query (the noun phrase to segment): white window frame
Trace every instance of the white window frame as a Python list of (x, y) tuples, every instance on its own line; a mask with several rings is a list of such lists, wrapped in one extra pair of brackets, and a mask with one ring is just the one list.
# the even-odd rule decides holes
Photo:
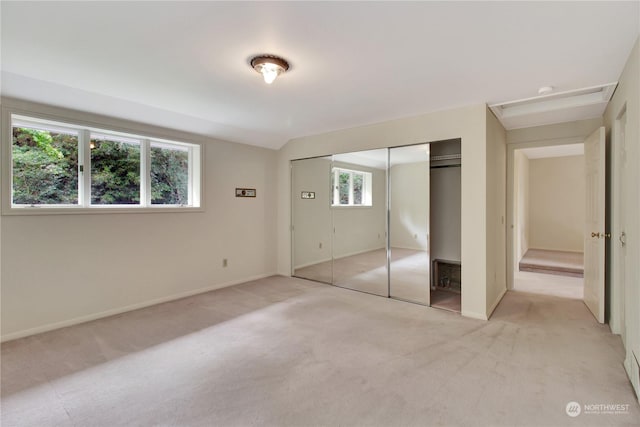
[[(366, 171), (342, 168), (340, 167), (335, 167), (332, 169), (333, 177), (333, 188), (332, 207), (372, 207), (372, 173)], [(347, 173), (350, 175), (349, 180), (349, 204), (340, 204), (339, 183), (339, 175), (342, 173)], [(354, 174), (363, 175), (362, 203), (358, 204), (354, 204), (353, 183), (353, 178)]]
[[(203, 144), (170, 140), (106, 126), (78, 122), (20, 110), (2, 107), (2, 126), (4, 130), (1, 136), (2, 142), (2, 215), (59, 214), (100, 213), (167, 212), (204, 212), (203, 200), (201, 196), (203, 185)], [(78, 133), (78, 205), (60, 204), (24, 205), (13, 203), (13, 160), (12, 155), (14, 125), (46, 130)], [(108, 205), (91, 204), (91, 135), (105, 136), (118, 140), (140, 143), (140, 204)], [(186, 149), (188, 153), (189, 174), (188, 205), (167, 204), (151, 204), (150, 159), (150, 148), (152, 144), (172, 148)]]

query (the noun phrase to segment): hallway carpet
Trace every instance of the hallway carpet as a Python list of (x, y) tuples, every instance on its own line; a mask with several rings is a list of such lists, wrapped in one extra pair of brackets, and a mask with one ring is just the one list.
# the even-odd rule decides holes
[[(513, 292), (507, 293), (490, 322), (468, 319), (455, 314), (303, 280), (275, 276), (156, 306), (2, 344), (1, 426), (185, 426), (418, 425), (513, 426), (638, 425), (640, 410), (622, 366), (623, 351), (620, 339), (610, 333), (607, 326), (597, 324), (581, 301)], [(583, 414), (571, 419), (564, 410), (568, 402), (630, 405), (623, 414)]]
[(573, 252), (538, 249), (529, 249), (519, 262), (519, 270), (528, 272), (552, 274), (573, 277), (582, 278), (584, 274), (584, 256), (582, 252)]

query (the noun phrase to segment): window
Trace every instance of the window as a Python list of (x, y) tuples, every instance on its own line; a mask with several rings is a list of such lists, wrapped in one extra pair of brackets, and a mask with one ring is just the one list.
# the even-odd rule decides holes
[(368, 172), (344, 169), (340, 168), (333, 168), (332, 178), (333, 200), (333, 206), (372, 206), (372, 174)]
[(68, 129), (58, 129), (42, 126), (15, 124), (12, 130), (13, 143), (12, 148), (13, 194), (13, 203), (19, 205), (37, 205), (44, 204), (67, 205), (78, 205), (79, 198), (78, 189), (78, 132)]
[(141, 170), (141, 155), (140, 143), (137, 141), (121, 139), (113, 136), (91, 133), (90, 151), (91, 155), (91, 205), (135, 205), (140, 204), (141, 196), (140, 180)]
[(165, 204), (184, 205), (189, 204), (188, 198), (189, 192), (189, 155), (187, 147), (179, 147), (153, 142), (151, 144), (151, 204)]
[(79, 208), (200, 207), (200, 145), (152, 139), (146, 137), (12, 115), (11, 180), (11, 208)]

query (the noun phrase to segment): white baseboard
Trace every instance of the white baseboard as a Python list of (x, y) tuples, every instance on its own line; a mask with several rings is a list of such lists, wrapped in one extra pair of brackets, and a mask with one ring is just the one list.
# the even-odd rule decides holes
[(332, 258), (325, 258), (327, 259), (323, 259), (306, 263), (300, 265), (294, 266), (294, 270), (295, 270), (307, 267), (318, 264), (326, 262), (331, 261)]
[[(383, 247), (370, 248), (362, 250), (349, 253), (334, 257), (333, 259), (340, 259), (361, 254), (382, 249), (385, 249), (384, 245)], [(318, 264), (325, 262), (331, 261), (333, 258), (327, 258), (325, 259), (319, 260), (311, 262), (296, 266), (294, 266), (294, 270), (295, 270)]]
[(0, 337), (0, 342), (5, 342), (70, 326), (95, 320), (139, 309), (184, 298), (195, 295), (239, 284), (272, 276), (278, 273), (267, 273), (231, 281), (217, 284), (195, 290), (191, 290), (168, 296), (104, 311), (44, 325), (7, 334)]
[(380, 247), (368, 248), (363, 250), (352, 252), (338, 256), (335, 257), (335, 259), (340, 259), (365, 253), (375, 251), (382, 249), (385, 249), (385, 246)]
[(499, 296), (496, 299), (488, 311), (487, 315), (487, 319), (490, 318), (496, 308), (506, 293), (507, 289), (505, 289), (507, 288), (503, 289)]

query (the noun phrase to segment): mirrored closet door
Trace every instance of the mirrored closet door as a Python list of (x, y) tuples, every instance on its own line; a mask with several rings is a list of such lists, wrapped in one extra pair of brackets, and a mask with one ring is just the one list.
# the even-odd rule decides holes
[(331, 208), (331, 202), (333, 195), (330, 178), (332, 167), (331, 157), (321, 157), (292, 161), (292, 264), (293, 276), (309, 279), (330, 284), (333, 283), (332, 238), (333, 230)]
[(459, 312), (461, 307), (461, 141), (456, 139), (415, 145), (347, 153), (292, 161), (292, 275), (354, 290)]
[(390, 297), (425, 305), (430, 305), (430, 256), (429, 252), (430, 180), (430, 143), (389, 149), (389, 247)]
[(388, 297), (388, 281), (386, 244), (387, 236), (386, 227), (387, 185), (386, 181), (387, 165), (387, 148), (334, 155), (331, 174), (332, 190), (331, 210), (334, 230), (333, 241), (333, 284), (342, 287)]

